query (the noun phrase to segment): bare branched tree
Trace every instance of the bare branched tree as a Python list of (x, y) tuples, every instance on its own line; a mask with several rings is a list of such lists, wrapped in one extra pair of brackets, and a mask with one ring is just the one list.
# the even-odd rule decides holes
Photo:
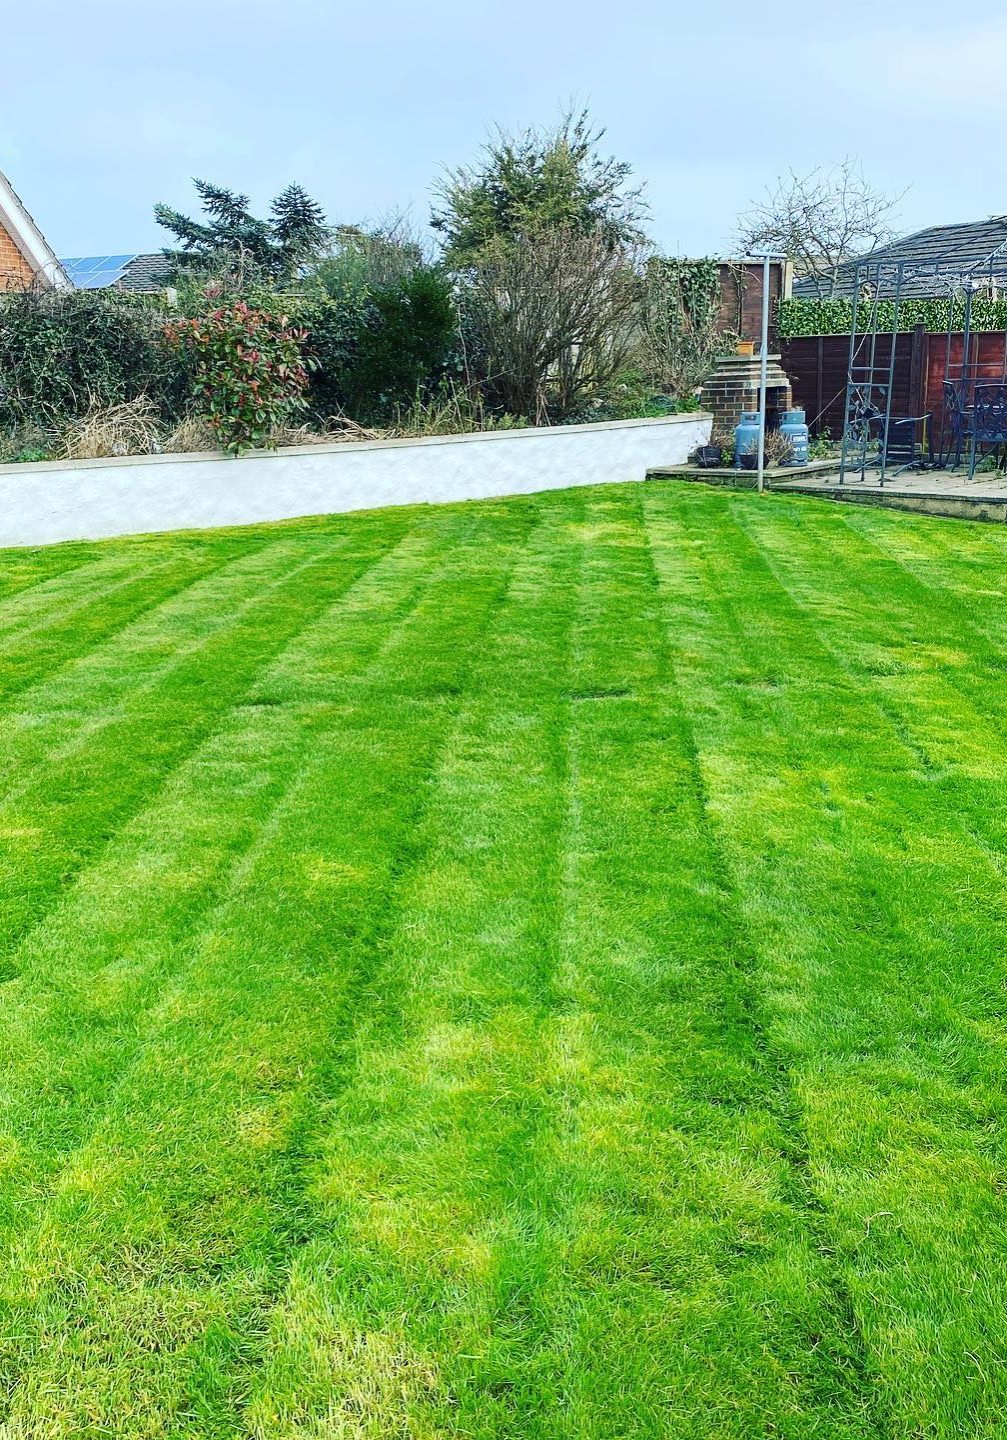
[(885, 195), (866, 179), (857, 159), (850, 157), (826, 169), (818, 168), (801, 177), (792, 171), (780, 179), (762, 200), (754, 202), (739, 223), (738, 242), (748, 254), (771, 248), (784, 254), (793, 261), (796, 275), (814, 278), (820, 299), (836, 294), (840, 266), (851, 257), (869, 252), (895, 235), (890, 220), (905, 194)]
[(534, 421), (567, 416), (582, 402), (602, 390), (625, 365), (632, 348), (638, 277), (635, 255), (599, 230), (586, 234), (570, 228), (555, 228), (504, 243), (491, 241), (468, 272), (461, 295), (464, 327), (491, 406)]

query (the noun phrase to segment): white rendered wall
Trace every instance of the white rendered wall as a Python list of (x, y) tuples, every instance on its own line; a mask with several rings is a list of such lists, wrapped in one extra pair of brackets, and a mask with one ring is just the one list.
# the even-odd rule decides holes
[(711, 416), (695, 413), (653, 419), (410, 440), (295, 446), (278, 452), (254, 452), (236, 459), (214, 453), (0, 466), (0, 547), (183, 529), (219, 527), (396, 505), (496, 497), (590, 484), (642, 480), (648, 468), (682, 463), (694, 448), (710, 439)]

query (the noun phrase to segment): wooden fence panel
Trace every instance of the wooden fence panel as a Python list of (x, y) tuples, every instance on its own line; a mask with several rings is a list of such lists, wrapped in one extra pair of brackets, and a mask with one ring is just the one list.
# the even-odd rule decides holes
[[(826, 429), (835, 440), (842, 436), (849, 353), (849, 337), (840, 335), (796, 337), (781, 343), (782, 364), (792, 382), (794, 403), (805, 410), (811, 433), (816, 436)], [(906, 333), (897, 335), (892, 403), (893, 413), (905, 415), (922, 412), (912, 408), (914, 397), (919, 401), (922, 372), (917, 341), (914, 373), (914, 334)], [(888, 366), (891, 355), (891, 335), (878, 335), (874, 352), (874, 365), (879, 368)], [(855, 363), (862, 366), (870, 363), (870, 339), (865, 337), (859, 341)]]
[[(812, 435), (819, 435), (825, 427), (836, 440), (842, 435), (850, 337), (839, 334), (790, 338), (781, 343), (782, 364), (791, 379), (795, 404), (805, 409)], [(948, 338), (945, 332), (925, 332), (919, 327), (913, 332), (902, 333), (897, 336), (893, 382), (892, 413), (900, 415), (932, 415), (931, 435), (935, 448), (941, 449), (944, 400), (943, 387), (950, 363), (952, 376), (961, 375), (963, 336), (959, 333)], [(1007, 331), (978, 332), (971, 337), (969, 361), (976, 377), (999, 383), (1007, 383)], [(874, 360), (877, 366), (886, 366), (890, 357), (891, 336), (877, 336)], [(859, 341), (856, 364), (869, 363), (870, 341), (868, 336)]]

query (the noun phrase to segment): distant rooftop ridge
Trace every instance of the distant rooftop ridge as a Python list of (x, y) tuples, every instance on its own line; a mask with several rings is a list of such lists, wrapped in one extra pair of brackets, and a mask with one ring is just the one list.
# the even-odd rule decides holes
[[(981, 221), (948, 223), (927, 227), (891, 241), (844, 263), (838, 269), (834, 298), (851, 298), (856, 283), (858, 267), (863, 264), (905, 265), (907, 270), (903, 295), (925, 297), (946, 293), (947, 281), (956, 274), (964, 276), (974, 271), (980, 276), (982, 267), (1003, 247), (1007, 247), (1007, 215), (998, 215)], [(795, 298), (818, 298), (818, 283), (813, 275), (795, 278), (792, 292)], [(998, 265), (998, 277), (1007, 289), (1007, 255), (1005, 251), (1002, 264)], [(825, 271), (820, 278), (832, 293), (831, 273)], [(937, 267), (944, 267), (944, 280), (936, 273)], [(918, 265), (922, 273), (914, 275), (911, 269)]]

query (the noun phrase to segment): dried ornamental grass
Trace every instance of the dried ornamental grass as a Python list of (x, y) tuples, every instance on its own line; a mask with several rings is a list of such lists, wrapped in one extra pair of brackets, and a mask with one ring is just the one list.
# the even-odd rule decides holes
[(161, 427), (152, 403), (146, 395), (112, 406), (102, 406), (93, 401), (84, 416), (70, 423), (62, 434), (61, 453), (68, 459), (88, 459), (160, 453), (164, 447)]

